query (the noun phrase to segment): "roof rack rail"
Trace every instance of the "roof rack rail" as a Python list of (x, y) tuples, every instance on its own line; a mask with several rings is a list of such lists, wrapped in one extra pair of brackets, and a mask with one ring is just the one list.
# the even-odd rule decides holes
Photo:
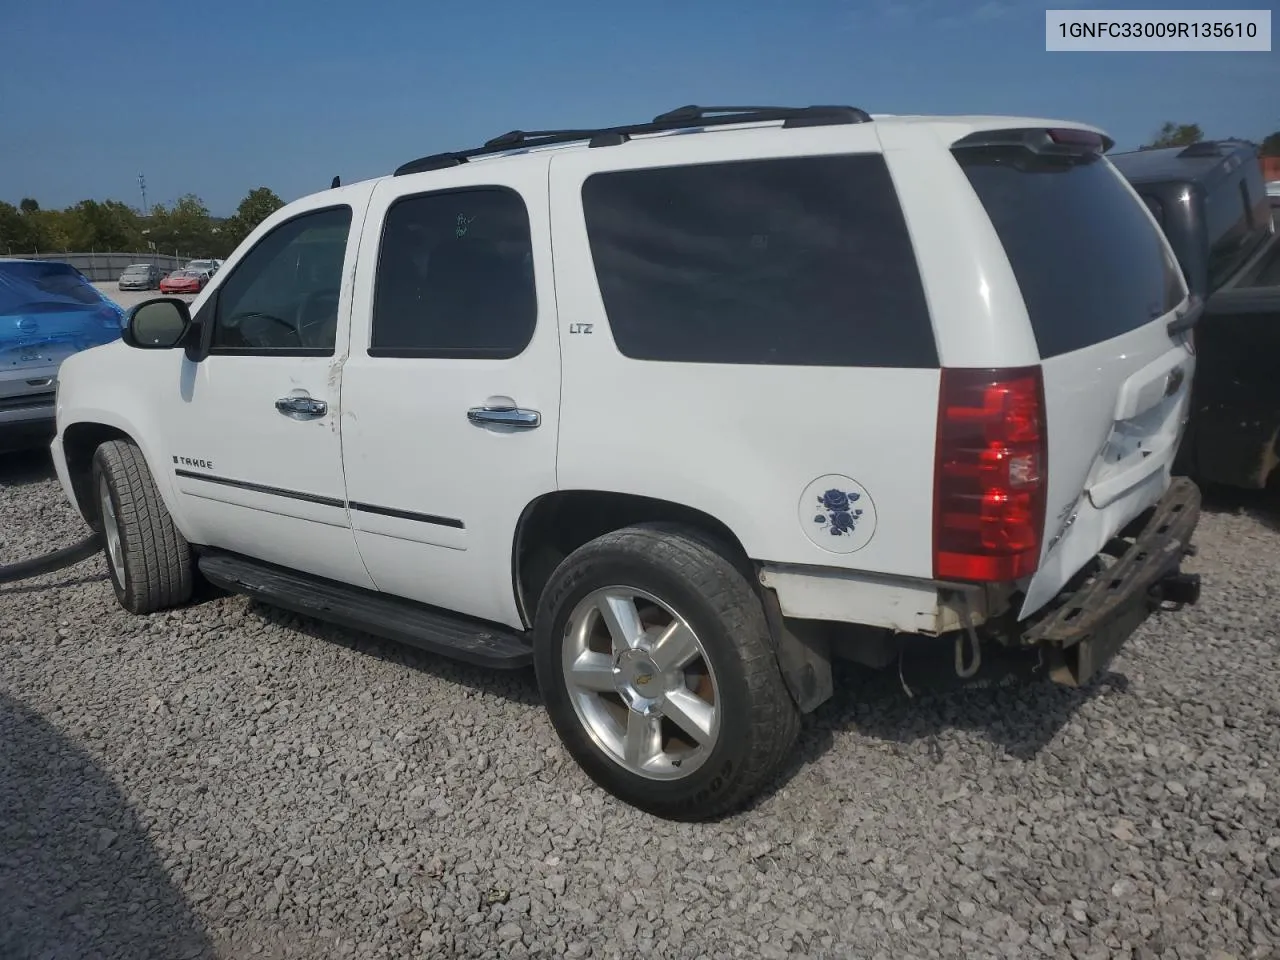
[(705, 107), (686, 105), (659, 115), (647, 122), (592, 129), (567, 129), (532, 131), (513, 130), (489, 140), (480, 147), (425, 156), (401, 165), (393, 175), (398, 176), (446, 168), (464, 163), (475, 157), (499, 153), (518, 148), (532, 149), (537, 147), (587, 140), (590, 147), (616, 146), (628, 141), (632, 136), (681, 129), (783, 120), (783, 128), (794, 128), (872, 122), (871, 116), (860, 108), (848, 106), (770, 107)]

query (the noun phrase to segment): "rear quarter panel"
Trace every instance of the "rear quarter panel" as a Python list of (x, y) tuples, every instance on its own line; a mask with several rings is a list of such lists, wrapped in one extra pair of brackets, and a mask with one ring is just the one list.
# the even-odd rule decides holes
[[(744, 156), (743, 132), (722, 132), (708, 137), (677, 137), (627, 144), (624, 153), (590, 149), (556, 156), (551, 163), (551, 214), (564, 365), (558, 469), (559, 488), (611, 491), (660, 498), (699, 509), (723, 522), (737, 535), (751, 558), (779, 563), (835, 567), (911, 577), (932, 575), (931, 508), (938, 369), (887, 369), (646, 361), (627, 358), (614, 343), (595, 272), (581, 200), (584, 179), (598, 170), (733, 160)], [(747, 157), (882, 151), (872, 124), (850, 128), (787, 131)], [(818, 497), (828, 489), (848, 491), (847, 478), (866, 495), (856, 536), (815, 536), (815, 518), (823, 513)], [(592, 324), (592, 335), (573, 335), (578, 324)], [(921, 229), (935, 229), (940, 218), (933, 214)]]

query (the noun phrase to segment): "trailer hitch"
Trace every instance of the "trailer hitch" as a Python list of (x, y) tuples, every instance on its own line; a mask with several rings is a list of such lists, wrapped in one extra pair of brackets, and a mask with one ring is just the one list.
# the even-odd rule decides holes
[(1154, 606), (1172, 603), (1177, 608), (1196, 604), (1200, 598), (1201, 579), (1199, 574), (1184, 573), (1179, 571), (1168, 575), (1155, 583), (1150, 589), (1149, 596)]

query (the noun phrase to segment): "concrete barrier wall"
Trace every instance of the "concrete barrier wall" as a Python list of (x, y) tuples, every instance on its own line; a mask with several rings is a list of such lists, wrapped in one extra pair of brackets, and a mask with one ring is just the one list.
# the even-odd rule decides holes
[(153, 263), (165, 274), (185, 265), (191, 258), (153, 253), (95, 252), (72, 252), (64, 253), (19, 254), (23, 259), (35, 259), (65, 262), (76, 268), (90, 280), (96, 282), (117, 280), (126, 267), (135, 263)]

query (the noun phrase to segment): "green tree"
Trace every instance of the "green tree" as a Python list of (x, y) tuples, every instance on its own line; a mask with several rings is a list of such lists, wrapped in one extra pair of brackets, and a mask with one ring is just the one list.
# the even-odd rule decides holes
[(1144, 145), (1139, 149), (1155, 149), (1179, 146), (1186, 146), (1202, 141), (1205, 135), (1198, 124), (1176, 124), (1172, 122), (1165, 122), (1153, 142)]
[(30, 218), (23, 215), (19, 208), (4, 202), (0, 202), (0, 255), (27, 253), (34, 251), (35, 243), (34, 226)]
[(15, 255), (69, 250), (71, 237), (67, 227), (67, 218), (63, 211), (40, 209), (35, 200), (26, 197), (17, 208), (8, 203), (0, 203), (0, 255), (11, 253)]
[(228, 255), (261, 223), (277, 210), (284, 206), (284, 202), (273, 191), (266, 187), (259, 187), (250, 191), (240, 203), (235, 214), (221, 225), (219, 234), (222, 256)]
[(1263, 156), (1280, 156), (1280, 131), (1269, 134), (1262, 142), (1260, 152)]
[(169, 210), (158, 204), (153, 210), (148, 224), (149, 233), (147, 239), (155, 245), (160, 253), (171, 253), (175, 251), (182, 255), (209, 256), (215, 236), (207, 207), (199, 197), (193, 194), (186, 194)]
[(88, 250), (131, 252), (143, 248), (143, 237), (138, 216), (132, 209), (119, 201), (110, 200), (103, 202), (84, 200), (64, 212), (70, 243), (76, 250)]

